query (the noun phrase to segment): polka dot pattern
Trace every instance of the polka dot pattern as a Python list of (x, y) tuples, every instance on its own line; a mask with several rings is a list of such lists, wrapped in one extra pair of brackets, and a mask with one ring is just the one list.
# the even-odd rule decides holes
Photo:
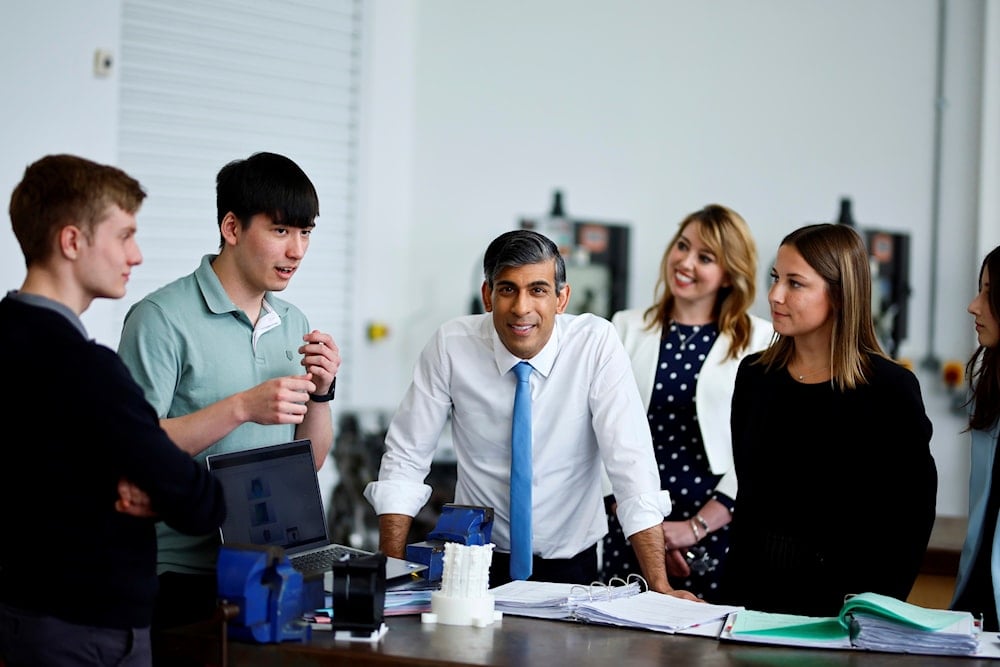
[[(661, 344), (653, 391), (647, 413), (661, 480), (661, 488), (669, 490), (674, 505), (669, 520), (686, 520), (692, 518), (712, 496), (720, 477), (712, 473), (709, 467), (697, 422), (695, 403), (695, 386), (703, 363), (718, 335), (716, 324), (690, 326), (671, 323)], [(721, 578), (721, 562), (728, 548), (728, 525), (704, 538), (691, 550), (694, 554), (691, 577), (670, 579), (674, 587), (686, 589), (707, 600), (713, 601)], [(602, 576), (606, 582), (613, 576), (625, 577), (641, 571), (633, 551), (614, 515), (608, 514), (609, 533), (605, 538)], [(720, 501), (730, 503), (723, 496)]]

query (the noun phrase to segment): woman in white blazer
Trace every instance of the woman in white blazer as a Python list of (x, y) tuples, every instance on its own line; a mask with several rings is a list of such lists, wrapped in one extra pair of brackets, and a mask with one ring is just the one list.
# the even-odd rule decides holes
[[(631, 359), (634, 376), (647, 406), (655, 454), (660, 467), (661, 488), (670, 491), (673, 509), (662, 525), (667, 549), (665, 558), (672, 585), (692, 592), (711, 602), (718, 587), (728, 543), (727, 534), (737, 487), (732, 455), (729, 416), (735, 378), (741, 358), (767, 347), (774, 332), (769, 322), (748, 313), (755, 297), (757, 254), (749, 228), (739, 213), (713, 203), (685, 217), (664, 253), (655, 292), (656, 301), (650, 308), (621, 311), (612, 316), (613, 323)], [(614, 515), (614, 497), (606, 496), (609, 530), (604, 543), (603, 575), (606, 580), (640, 572), (635, 557)]]
[(978, 294), (968, 306), (968, 312), (974, 316), (979, 345), (968, 362), (967, 371), (971, 392), (970, 403), (971, 461), (968, 530), (961, 555), (952, 608), (971, 612), (983, 618), (983, 631), (995, 632), (1000, 630), (1000, 530), (997, 523), (1000, 510), (1000, 456), (998, 452), (998, 437), (1000, 433), (1000, 287), (1000, 245), (985, 256), (980, 273)]

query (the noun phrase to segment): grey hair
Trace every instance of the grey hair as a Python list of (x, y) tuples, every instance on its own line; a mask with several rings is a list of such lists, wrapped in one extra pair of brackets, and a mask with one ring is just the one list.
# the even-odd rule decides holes
[(566, 284), (565, 261), (554, 242), (546, 236), (532, 230), (521, 229), (503, 233), (490, 243), (485, 253), (483, 262), (484, 278), (491, 290), (497, 277), (506, 268), (513, 268), (555, 260), (555, 289), (559, 293)]

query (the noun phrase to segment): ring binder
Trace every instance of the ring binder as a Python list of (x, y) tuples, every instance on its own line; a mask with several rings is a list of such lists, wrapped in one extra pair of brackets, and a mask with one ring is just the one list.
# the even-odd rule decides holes
[(868, 592), (848, 597), (837, 617), (814, 617), (744, 610), (738, 612), (726, 622), (719, 639), (782, 645), (936, 655), (980, 655), (980, 630), (969, 612), (926, 608), (883, 595)]
[(699, 625), (703, 629), (695, 634), (704, 634), (704, 625), (711, 624), (721, 630), (722, 621), (731, 612), (743, 608), (690, 601), (649, 590), (646, 580), (638, 575), (630, 575), (627, 579), (613, 578), (606, 583), (597, 581), (587, 585), (529, 581), (514, 581), (492, 589), (496, 603), (496, 608), (505, 614), (647, 629), (669, 633), (689, 631)]

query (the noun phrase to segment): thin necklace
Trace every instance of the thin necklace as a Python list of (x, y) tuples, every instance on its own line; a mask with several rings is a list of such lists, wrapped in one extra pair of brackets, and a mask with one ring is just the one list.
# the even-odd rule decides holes
[(692, 333), (685, 337), (681, 332), (680, 328), (680, 324), (673, 320), (671, 320), (671, 324), (680, 342), (680, 349), (683, 350), (688, 339), (696, 333), (700, 329), (700, 325), (692, 325)]
[(807, 373), (797, 375), (797, 380), (802, 381), (806, 378), (812, 376), (829, 369), (829, 365), (824, 367)]

